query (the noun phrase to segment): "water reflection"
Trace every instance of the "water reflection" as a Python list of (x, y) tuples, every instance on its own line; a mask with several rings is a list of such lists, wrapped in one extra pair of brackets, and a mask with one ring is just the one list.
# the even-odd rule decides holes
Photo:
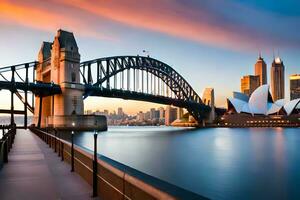
[[(300, 161), (298, 150), (300, 143), (300, 136), (297, 131), (298, 129), (259, 128), (251, 129), (230, 129), (226, 128), (214, 129), (190, 129), (163, 127), (110, 127), (108, 131), (100, 134), (98, 140), (100, 154), (104, 155), (146, 173), (213, 199), (287, 199), (300, 199), (300, 193), (297, 187), (300, 183), (300, 176), (298, 172)], [(93, 150), (93, 132), (83, 132), (75, 134), (75, 143), (88, 149)]]

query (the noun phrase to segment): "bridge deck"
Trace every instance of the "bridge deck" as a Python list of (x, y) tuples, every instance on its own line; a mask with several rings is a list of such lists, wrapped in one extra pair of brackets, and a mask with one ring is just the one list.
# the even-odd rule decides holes
[(28, 130), (17, 130), (15, 142), (11, 151), (9, 154), (9, 161), (0, 172), (0, 199), (2, 200), (11, 199), (9, 200), (26, 199), (91, 199), (92, 190), (91, 186), (86, 183), (79, 175), (70, 172), (70, 166), (63, 162), (61, 162), (59, 157), (43, 142), (35, 135)]

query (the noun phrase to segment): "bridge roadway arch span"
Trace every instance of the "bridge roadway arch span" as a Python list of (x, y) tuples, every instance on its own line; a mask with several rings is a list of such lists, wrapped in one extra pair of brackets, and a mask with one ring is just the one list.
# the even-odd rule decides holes
[[(116, 56), (96, 59), (84, 62), (81, 63), (80, 71), (85, 87), (85, 91), (84, 98), (91, 96), (100, 96), (145, 101), (176, 106), (186, 108), (191, 115), (199, 122), (206, 118), (210, 111), (210, 107), (205, 105), (199, 96), (184, 78), (170, 66), (156, 59), (150, 57), (136, 56)], [(158, 94), (149, 94), (148, 88), (149, 77), (154, 76), (154, 82), (150, 82), (151, 87), (158, 88)], [(165, 84), (166, 86), (174, 95), (166, 95), (160, 90), (164, 89), (161, 85), (161, 83)], [(120, 88), (116, 87), (118, 81), (120, 84)], [(142, 90), (137, 89), (141, 84)], [(127, 77), (123, 77), (125, 73)]]

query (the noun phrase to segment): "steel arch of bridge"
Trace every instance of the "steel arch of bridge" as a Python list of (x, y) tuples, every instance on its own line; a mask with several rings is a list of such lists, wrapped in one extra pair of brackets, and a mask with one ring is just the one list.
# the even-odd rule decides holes
[[(86, 86), (85, 97), (90, 96), (101, 96), (114, 97), (126, 99), (139, 100), (173, 105), (186, 108), (193, 117), (199, 122), (204, 119), (210, 110), (210, 107), (203, 104), (202, 100), (186, 80), (170, 66), (156, 59), (150, 57), (134, 56), (118, 56), (114, 57), (109, 57), (96, 59), (84, 62), (82, 62), (80, 71), (83, 81)], [(162, 81), (175, 95), (174, 97), (167, 97), (159, 95), (146, 94), (142, 88), (142, 92), (137, 91), (135, 86), (136, 78), (136, 69), (147, 73), (147, 82), (148, 80), (148, 74), (153, 75)], [(126, 89), (122, 85), (122, 89), (115, 89), (117, 74), (121, 74), (121, 83), (124, 84), (124, 72), (127, 71), (127, 84), (129, 79), (134, 79), (133, 91), (129, 92), (130, 86), (125, 87)], [(133, 69), (133, 75), (129, 73)], [(114, 83), (110, 82), (113, 78)], [(142, 76), (142, 82), (145, 76)], [(96, 66), (96, 73), (95, 69)]]

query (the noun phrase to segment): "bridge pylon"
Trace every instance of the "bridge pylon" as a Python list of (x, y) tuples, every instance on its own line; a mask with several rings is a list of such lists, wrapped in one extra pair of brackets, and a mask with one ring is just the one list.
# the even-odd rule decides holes
[(84, 111), (83, 94), (85, 89), (84, 85), (80, 83), (80, 56), (78, 47), (73, 33), (62, 30), (58, 30), (53, 42), (43, 42), (42, 46), (39, 52), (38, 57), (39, 64), (36, 70), (36, 80), (41, 82), (54, 83), (60, 85), (62, 93), (46, 97), (40, 97), (36, 96), (35, 115), (35, 124), (41, 127), (47, 127), (51, 126), (59, 128), (71, 128), (73, 122), (76, 124), (76, 128), (88, 129), (87, 123), (96, 125), (101, 124), (106, 126), (106, 119), (94, 117), (87, 117), (83, 115)]

